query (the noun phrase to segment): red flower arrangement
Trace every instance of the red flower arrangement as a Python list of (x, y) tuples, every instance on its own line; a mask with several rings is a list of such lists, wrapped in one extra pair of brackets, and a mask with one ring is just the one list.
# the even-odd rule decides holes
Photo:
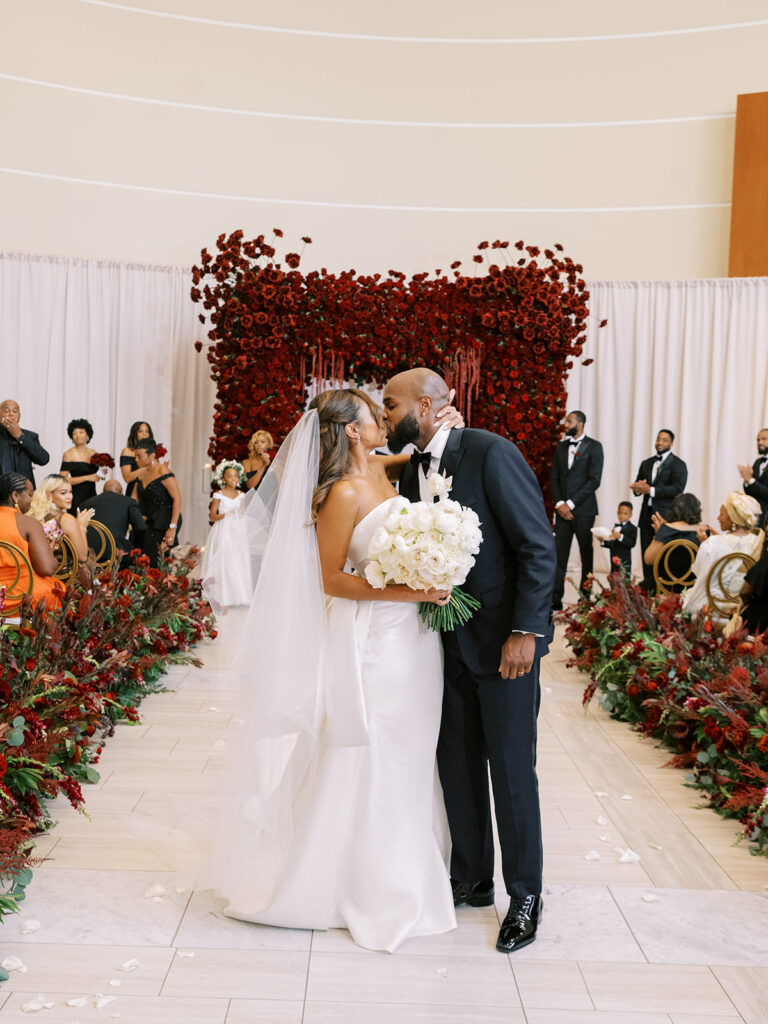
[(115, 462), (112, 456), (107, 453), (94, 453), (89, 460), (89, 464), (95, 466), (107, 468), (111, 469), (115, 467)]
[[(301, 254), (289, 252), (282, 263), (264, 235), (245, 241), (242, 230), (218, 237), (215, 254), (202, 250), (200, 265), (193, 267), (191, 297), (207, 311), (198, 318), (205, 324), (210, 319), (208, 358), (218, 391), (209, 453), (215, 462), (240, 456), (255, 428), (266, 428), (281, 441), (305, 406), (305, 387), (313, 378), (339, 385), (346, 380), (384, 383), (388, 377), (411, 366), (426, 365), (442, 373), (458, 391), (458, 402), (468, 422), (517, 441), (540, 481), (545, 484), (565, 405), (567, 372), (583, 351), (589, 297), (579, 264), (562, 255), (562, 245), (544, 251), (517, 241), (520, 259), (510, 260), (508, 241), (480, 242), (471, 276), (461, 273), (459, 260), (451, 264), (451, 277), (439, 270), (410, 277), (391, 269), (387, 274), (359, 275), (353, 271), (300, 273)], [(482, 403), (471, 404), (482, 393)]]

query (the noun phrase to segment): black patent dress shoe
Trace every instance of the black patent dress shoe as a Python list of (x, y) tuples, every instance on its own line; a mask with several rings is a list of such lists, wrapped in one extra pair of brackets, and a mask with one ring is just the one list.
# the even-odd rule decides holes
[(454, 906), (467, 905), (473, 907), (485, 907), (493, 905), (495, 892), (493, 878), (474, 883), (467, 883), (451, 880), (454, 902)]
[(543, 904), (541, 896), (530, 895), (520, 898), (512, 898), (510, 902), (510, 908), (502, 924), (496, 946), (497, 950), (506, 953), (511, 953), (534, 941), (538, 925), (542, 914)]

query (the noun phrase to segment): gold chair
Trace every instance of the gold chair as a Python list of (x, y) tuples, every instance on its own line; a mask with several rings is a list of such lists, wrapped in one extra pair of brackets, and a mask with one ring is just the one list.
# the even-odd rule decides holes
[[(692, 570), (695, 559), (698, 552), (698, 547), (694, 542), (684, 538), (676, 538), (665, 544), (658, 553), (654, 562), (653, 569), (657, 595), (678, 592), (692, 585), (695, 579)], [(680, 557), (674, 557), (677, 552)]]
[(93, 520), (88, 523), (87, 531), (89, 547), (95, 557), (95, 567), (98, 572), (111, 571), (117, 556), (117, 547), (113, 536), (110, 530), (100, 522)]
[[(740, 552), (733, 552), (718, 559), (711, 568), (706, 580), (707, 601), (711, 609), (726, 618), (730, 617), (735, 611), (740, 613), (742, 605), (741, 590), (746, 572), (755, 564), (755, 559), (746, 553)], [(726, 586), (723, 580), (723, 572), (727, 566), (738, 562), (730, 583), (736, 583), (737, 589), (731, 590)], [(743, 573), (738, 572), (743, 567)]]
[[(9, 559), (14, 567), (15, 575), (11, 581), (1, 584), (5, 589), (2, 608), (0, 612), (0, 623), (4, 628), (13, 629), (18, 629), (21, 623), (20, 614), (21, 605), (24, 597), (32, 593), (33, 587), (33, 570), (27, 555), (18, 547), (9, 542), (0, 540), (0, 552), (7, 553), (8, 558), (2, 558), (6, 565)], [(26, 576), (26, 584), (22, 581)]]
[(69, 587), (76, 577), (79, 567), (79, 560), (71, 541), (66, 536), (62, 536), (57, 543), (55, 553), (59, 563), (57, 568), (53, 575), (64, 583), (65, 586)]

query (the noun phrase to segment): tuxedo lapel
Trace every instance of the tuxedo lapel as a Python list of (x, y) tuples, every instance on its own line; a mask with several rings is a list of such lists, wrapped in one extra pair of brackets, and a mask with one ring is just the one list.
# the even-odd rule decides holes
[(464, 449), (462, 445), (463, 429), (451, 429), (438, 470), (441, 475), (444, 471), (447, 476), (451, 477), (455, 475), (457, 471), (464, 454)]

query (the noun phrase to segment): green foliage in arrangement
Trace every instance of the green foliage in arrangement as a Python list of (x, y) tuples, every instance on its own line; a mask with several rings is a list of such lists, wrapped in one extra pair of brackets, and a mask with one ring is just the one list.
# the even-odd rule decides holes
[(690, 618), (682, 613), (680, 596), (672, 594), (654, 600), (615, 573), (594, 604), (580, 604), (567, 613), (566, 638), (574, 653), (573, 663), (592, 678), (584, 693), (585, 707), (597, 692), (599, 704), (614, 717), (631, 724), (639, 731), (662, 741), (676, 753), (669, 764), (688, 769), (687, 784), (706, 793), (710, 806), (726, 817), (739, 819), (753, 853), (768, 855), (768, 633), (750, 637), (743, 629), (726, 638), (707, 617)]

